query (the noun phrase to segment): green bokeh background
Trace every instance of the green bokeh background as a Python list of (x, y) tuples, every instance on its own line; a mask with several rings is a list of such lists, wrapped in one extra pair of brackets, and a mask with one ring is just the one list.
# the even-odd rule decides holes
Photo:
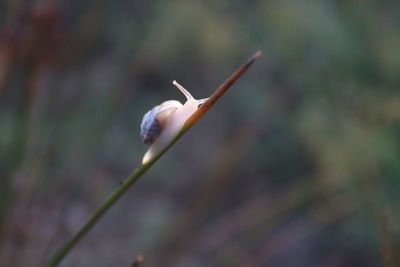
[(193, 1), (174, 0), (168, 1), (12, 1), (0, 1), (0, 266), (41, 266), (62, 242), (72, 235), (99, 204), (139, 164), (147, 147), (139, 141), (139, 127), (143, 114), (152, 107), (168, 99), (185, 99), (171, 83), (175, 78), (197, 98), (205, 98), (250, 55), (261, 48), (263, 55), (215, 106), (145, 175), (95, 228), (67, 257), (61, 266), (130, 266), (138, 254), (144, 254), (144, 266), (398, 266), (400, 246), (400, 24), (400, 1), (351, 0)]

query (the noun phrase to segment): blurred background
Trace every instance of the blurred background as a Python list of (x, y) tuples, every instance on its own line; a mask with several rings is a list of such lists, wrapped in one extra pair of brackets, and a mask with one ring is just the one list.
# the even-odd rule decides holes
[(143, 114), (153, 107), (168, 99), (184, 101), (184, 97), (171, 83), (175, 78), (197, 98), (205, 98), (248, 57), (259, 48), (264, 54), (215, 106), (164, 156), (127, 193), (65, 259), (60, 266), (130, 266), (138, 254), (144, 255), (142, 266), (389, 266), (400, 265), (400, 90), (400, 2), (395, 0), (316, 0), (150, 1), (136, 0), (108, 1), (4, 0), (0, 4), (0, 266), (11, 267), (42, 266), (55, 250), (74, 233), (101, 202), (140, 162), (147, 147), (139, 141), (139, 127)]

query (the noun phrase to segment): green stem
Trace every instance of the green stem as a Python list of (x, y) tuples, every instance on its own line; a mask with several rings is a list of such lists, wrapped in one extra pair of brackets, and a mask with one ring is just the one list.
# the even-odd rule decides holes
[(141, 165), (128, 176), (115, 191), (108, 196), (100, 206), (85, 223), (80, 229), (70, 240), (57, 250), (57, 251), (45, 267), (54, 267), (58, 265), (61, 261), (69, 252), (75, 245), (78, 241), (86, 235), (97, 222), (112, 206), (140, 177), (172, 146), (183, 134), (186, 131), (182, 130), (162, 151), (151, 160), (147, 163)]
[(106, 212), (124, 193), (127, 190), (139, 179), (154, 162), (153, 161), (139, 167), (126, 178), (122, 183), (102, 204), (85, 223), (77, 233), (66, 243), (62, 246), (50, 260), (46, 267), (52, 267), (57, 266), (64, 257), (75, 245), (85, 234), (91, 230), (91, 229), (96, 223)]
[(85, 223), (76, 234), (61, 247), (55, 253), (46, 266), (47, 267), (56, 267), (75, 245), (75, 244), (87, 234), (97, 222), (112, 206), (149, 168), (197, 121), (201, 117), (205, 114), (205, 113), (226, 91), (252, 64), (262, 53), (258, 51), (226, 80), (200, 108), (188, 119), (183, 127), (164, 149), (152, 158), (149, 162), (141, 165), (126, 178), (118, 188), (108, 197)]
[(58, 250), (50, 260), (46, 267), (54, 267), (58, 265), (61, 261), (69, 252), (75, 245), (78, 241), (86, 235), (97, 222), (112, 206), (140, 177), (168, 150), (188, 129), (182, 129), (161, 152), (145, 164), (141, 165), (131, 173), (112, 194), (108, 196), (100, 206), (85, 223), (75, 235), (66, 243), (61, 247)]

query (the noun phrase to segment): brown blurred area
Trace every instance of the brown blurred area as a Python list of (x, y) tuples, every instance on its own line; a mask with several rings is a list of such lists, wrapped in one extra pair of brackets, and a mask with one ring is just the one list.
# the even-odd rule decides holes
[(143, 114), (167, 99), (185, 100), (170, 82), (177, 80), (197, 98), (207, 97), (230, 73), (255, 51), (261, 49), (264, 55), (231, 89), (117, 204), (65, 259), (60, 266), (132, 266), (140, 254), (140, 266), (178, 266), (187, 267), (210, 266), (305, 266), (375, 266), (394, 267), (400, 264), (400, 90), (400, 1), (351, 0), (193, 1), (174, 0), (168, 1), (106, 1), (6, 0), (0, 2), (0, 266), (11, 267), (42, 266), (60, 245), (71, 236), (102, 201), (138, 165), (147, 147), (139, 141), (139, 127)]

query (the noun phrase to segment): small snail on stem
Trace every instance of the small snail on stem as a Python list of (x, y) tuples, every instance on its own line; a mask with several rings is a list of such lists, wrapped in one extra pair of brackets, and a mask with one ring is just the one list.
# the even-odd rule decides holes
[(153, 158), (153, 156), (163, 149), (182, 128), (187, 119), (196, 111), (201, 104), (208, 100), (208, 98), (197, 100), (184, 88), (174, 80), (173, 83), (185, 96), (187, 100), (183, 106), (178, 100), (168, 100), (148, 111), (144, 116), (141, 125), (141, 130), (140, 137), (143, 143), (151, 145), (149, 149), (144, 156), (142, 163), (144, 164)]
[[(149, 164), (143, 164), (133, 171), (122, 183), (119, 187), (114, 190), (94, 212), (91, 216), (71, 238), (55, 252), (46, 265), (48, 267), (53, 267), (58, 266), (63, 259), (76, 245), (93, 227), (133, 184), (138, 181), (147, 170), (155, 163), (156, 159), (162, 156), (168, 149), (177, 140), (209, 110), (216, 102), (242, 75), (254, 62), (256, 59), (262, 55), (262, 51), (258, 51), (226, 79), (212, 94), (207, 100), (195, 100), (188, 92), (175, 82), (174, 83), (185, 95), (188, 101), (183, 105), (177, 105), (175, 111), (171, 111), (166, 121), (161, 123), (164, 127), (159, 136), (153, 139), (153, 143), (149, 150), (142, 161)], [(142, 128), (146, 128), (150, 117), (157, 118), (160, 109), (156, 111), (151, 116), (151, 112), (145, 116)]]

